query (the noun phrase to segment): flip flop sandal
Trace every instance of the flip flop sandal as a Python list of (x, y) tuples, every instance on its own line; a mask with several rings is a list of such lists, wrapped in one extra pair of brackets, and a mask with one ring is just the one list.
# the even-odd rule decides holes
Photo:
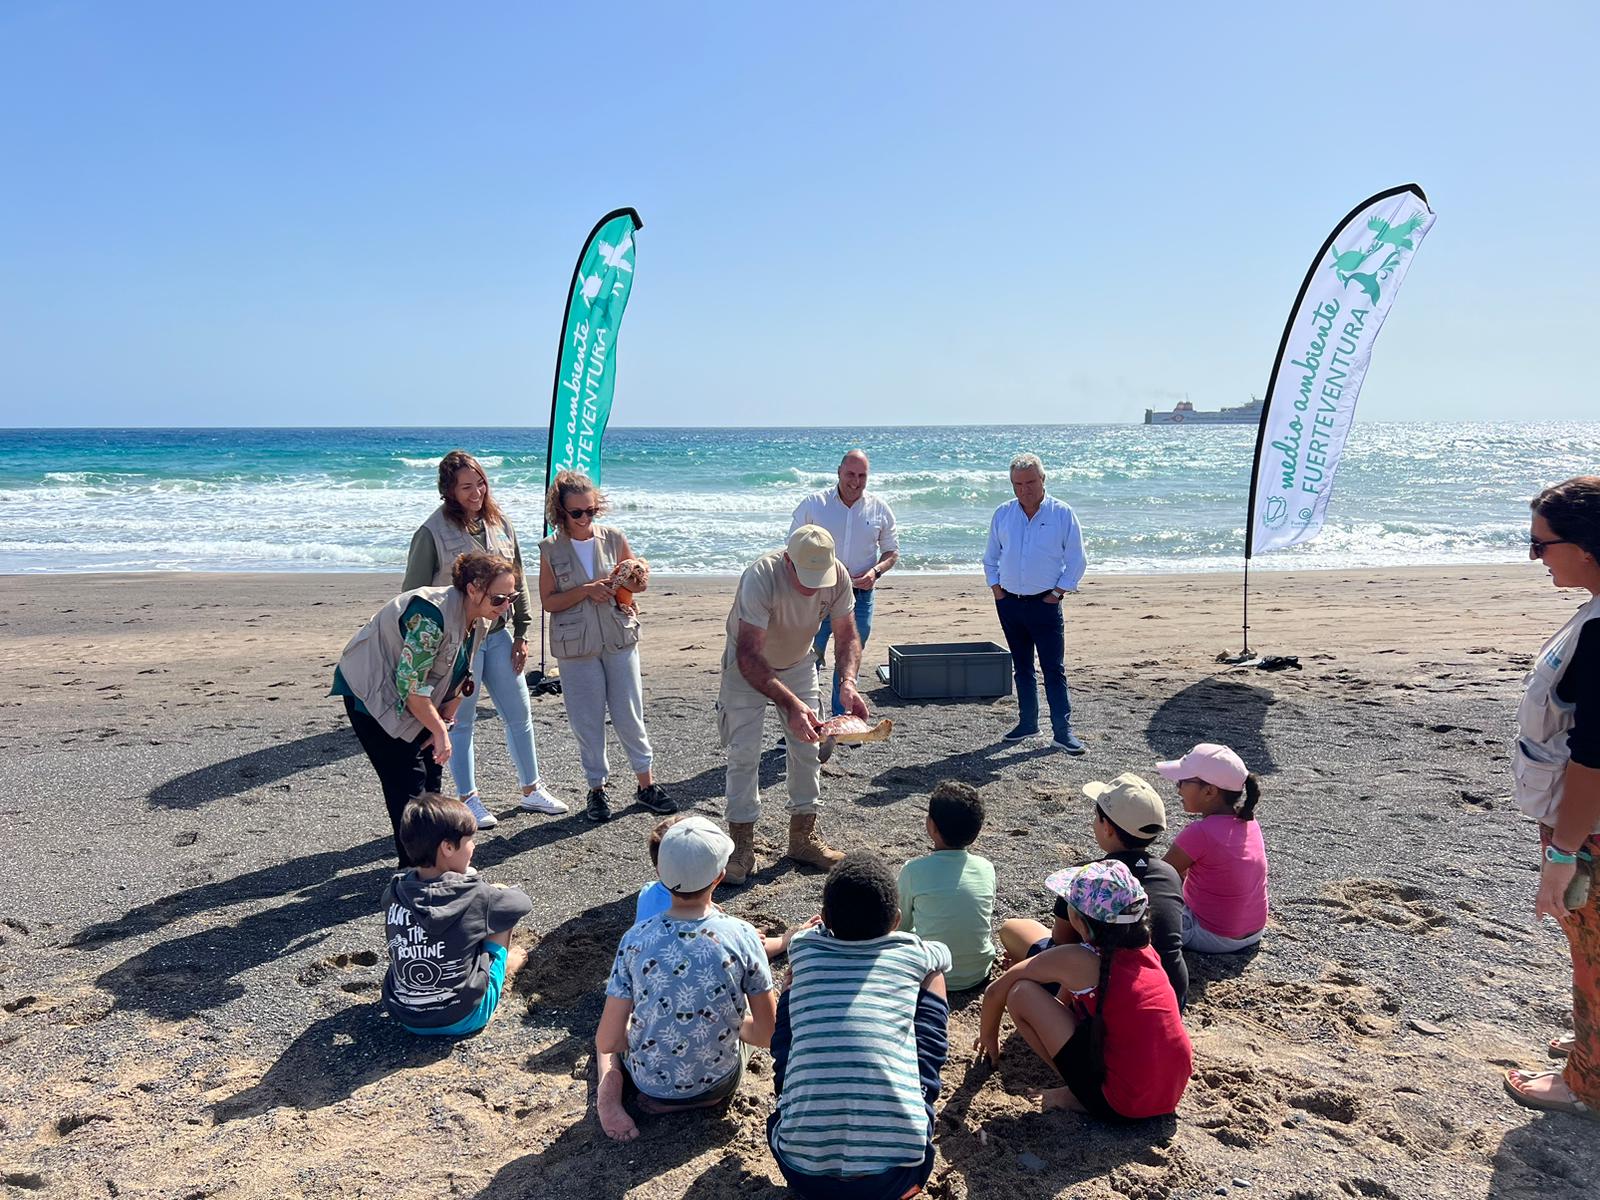
[(1565, 1058), (1570, 1056), (1575, 1042), (1574, 1035), (1566, 1035), (1551, 1040), (1547, 1046), (1547, 1051), (1550, 1056), (1556, 1058)]
[(1535, 1096), (1522, 1090), (1526, 1084), (1551, 1076), (1559, 1076), (1559, 1071), (1527, 1072), (1514, 1069), (1505, 1072), (1503, 1082), (1506, 1091), (1515, 1101), (1527, 1107), (1547, 1111), (1567, 1113), (1583, 1117), (1592, 1121), (1600, 1121), (1600, 1116), (1581, 1100), (1553, 1100)]

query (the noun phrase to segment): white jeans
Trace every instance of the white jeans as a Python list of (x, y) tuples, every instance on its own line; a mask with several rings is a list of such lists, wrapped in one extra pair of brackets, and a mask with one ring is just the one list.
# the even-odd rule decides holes
[[(760, 815), (759, 769), (763, 746), (765, 718), (772, 701), (747, 687), (728, 687), (718, 705), (719, 735), (727, 753), (726, 784), (726, 818), (729, 822), (754, 823)], [(790, 816), (816, 813), (820, 796), (819, 744), (803, 742), (788, 732), (785, 720), (788, 797), (786, 807)], [(819, 701), (818, 676), (815, 661), (809, 654), (802, 663), (774, 674), (806, 705), (815, 709)]]
[(606, 716), (609, 708), (612, 725), (637, 775), (650, 771), (654, 754), (644, 725), (642, 687), (637, 644), (624, 650), (606, 651), (589, 658), (560, 660), (561, 693), (570, 724), (579, 747), (581, 763), (590, 789), (601, 786), (608, 780), (609, 770), (606, 745)]

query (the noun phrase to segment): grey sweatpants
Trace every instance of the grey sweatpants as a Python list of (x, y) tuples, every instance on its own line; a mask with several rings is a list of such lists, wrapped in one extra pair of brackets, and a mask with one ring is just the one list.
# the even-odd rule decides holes
[(561, 692), (570, 725), (579, 746), (581, 763), (590, 789), (606, 783), (609, 771), (606, 747), (606, 716), (609, 708), (612, 725), (635, 773), (643, 773), (652, 767), (653, 753), (643, 719), (642, 685), (637, 644), (624, 650), (607, 651), (590, 658), (560, 660)]

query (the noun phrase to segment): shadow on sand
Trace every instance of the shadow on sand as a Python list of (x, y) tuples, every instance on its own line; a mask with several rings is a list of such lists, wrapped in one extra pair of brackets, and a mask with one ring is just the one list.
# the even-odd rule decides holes
[(153, 806), (173, 810), (195, 810), (207, 804), (283, 780), (303, 770), (317, 768), (330, 762), (361, 754), (360, 747), (352, 731), (346, 726), (289, 742), (278, 744), (188, 772), (158, 786), (147, 795)]
[(1277, 770), (1264, 732), (1267, 710), (1278, 701), (1270, 691), (1241, 682), (1210, 677), (1186, 687), (1164, 701), (1149, 720), (1145, 732), (1145, 743), (1162, 759), (1178, 758), (1199, 742), (1219, 742), (1232, 747), (1256, 774), (1267, 775)]

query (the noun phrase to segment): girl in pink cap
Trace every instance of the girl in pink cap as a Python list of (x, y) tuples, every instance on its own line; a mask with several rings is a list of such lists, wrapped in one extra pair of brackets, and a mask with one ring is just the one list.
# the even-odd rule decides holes
[(1179, 760), (1159, 762), (1156, 769), (1162, 776), (1176, 783), (1184, 811), (1202, 818), (1189, 824), (1175, 837), (1165, 859), (1183, 880), (1183, 940), (1185, 947), (1203, 953), (1234, 953), (1255, 946), (1262, 937), (1268, 916), (1267, 861), (1263, 837), (1254, 816), (1261, 795), (1258, 780), (1233, 750), (1220, 744), (1201, 743)]

